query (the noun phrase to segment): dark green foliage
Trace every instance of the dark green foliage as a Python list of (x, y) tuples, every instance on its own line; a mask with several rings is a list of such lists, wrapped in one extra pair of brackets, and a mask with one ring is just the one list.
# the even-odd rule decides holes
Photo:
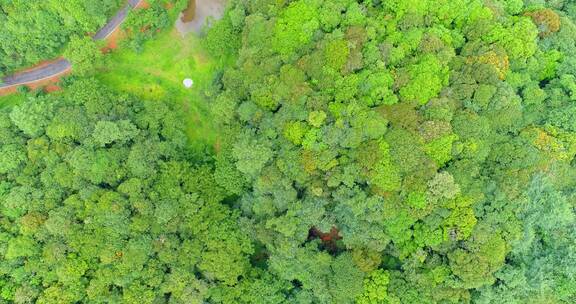
[(103, 56), (99, 46), (92, 38), (87, 36), (81, 37), (73, 36), (67, 46), (63, 54), (74, 66), (74, 72), (78, 75), (86, 75), (97, 67), (102, 64)]
[(574, 277), (576, 266), (574, 260), (576, 228), (575, 224), (574, 201), (555, 189), (547, 177), (538, 175), (534, 178), (527, 193), (527, 200), (522, 208), (519, 216), (525, 222), (523, 236), (515, 245), (509, 258), (510, 262), (495, 274), (500, 283), (491, 288), (482, 288), (478, 294), (478, 303), (492, 303), (497, 300), (509, 303), (525, 303), (531, 301), (535, 303), (569, 303), (576, 299), (576, 281)]
[[(144, 43), (146, 40), (151, 38), (158, 31), (167, 27), (170, 23), (170, 19), (166, 0), (154, 0), (148, 2), (150, 6), (146, 9), (140, 9), (133, 11), (122, 25), (123, 29), (128, 33), (129, 39), (123, 41), (124, 46), (127, 46), (136, 51), (141, 51)], [(178, 7), (182, 7), (184, 1), (180, 0), (177, 0), (175, 5)]]

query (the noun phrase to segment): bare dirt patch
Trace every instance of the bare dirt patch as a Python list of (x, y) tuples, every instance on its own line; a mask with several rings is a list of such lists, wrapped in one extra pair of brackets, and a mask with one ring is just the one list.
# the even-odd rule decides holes
[(125, 34), (123, 30), (119, 27), (116, 29), (107, 37), (105, 46), (102, 48), (102, 52), (105, 53), (109, 53), (114, 50), (118, 48), (119, 42), (121, 40), (125, 37)]
[(147, 1), (143, 0), (145, 1), (140, 1), (140, 3), (134, 8), (141, 9), (146, 9), (150, 7), (150, 5)]
[(183, 23), (187, 23), (193, 21), (195, 16), (196, 10), (196, 1), (194, 0), (190, 1), (189, 0), (188, 6), (182, 13), (180, 17), (180, 18)]
[(226, 0), (190, 0), (187, 8), (180, 15), (176, 23), (176, 27), (181, 34), (184, 35), (192, 32), (199, 34), (205, 25), (209, 26), (210, 20), (217, 20), (222, 17), (226, 6)]
[(48, 84), (44, 89), (45, 92), (50, 93), (55, 92), (61, 90), (61, 87), (56, 84)]

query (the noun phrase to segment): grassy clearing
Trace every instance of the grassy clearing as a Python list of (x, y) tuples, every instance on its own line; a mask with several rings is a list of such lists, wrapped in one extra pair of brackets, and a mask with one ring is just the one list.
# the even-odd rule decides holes
[(4, 96), (0, 96), (0, 109), (10, 106), (16, 105), (22, 103), (27, 99), (26, 95), (21, 93), (16, 93), (18, 94), (13, 94)]
[[(200, 39), (192, 35), (182, 36), (175, 30), (171, 29), (158, 34), (156, 38), (146, 43), (142, 53), (137, 53), (129, 49), (121, 48), (109, 55), (109, 61), (106, 70), (99, 72), (97, 77), (106, 84), (120, 91), (127, 92), (146, 100), (173, 102), (185, 112), (187, 117), (187, 133), (193, 146), (213, 145), (216, 140), (217, 132), (210, 116), (209, 106), (203, 92), (211, 84), (215, 72), (226, 63), (213, 60), (200, 48)], [(190, 90), (183, 87), (182, 80), (188, 77), (194, 79), (194, 85)]]

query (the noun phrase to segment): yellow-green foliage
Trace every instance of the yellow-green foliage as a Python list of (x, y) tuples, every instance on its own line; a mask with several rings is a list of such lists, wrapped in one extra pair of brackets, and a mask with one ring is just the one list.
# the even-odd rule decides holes
[(359, 159), (364, 168), (367, 179), (370, 185), (381, 191), (395, 191), (400, 187), (401, 179), (398, 170), (391, 157), (388, 143), (383, 140), (372, 142), (362, 148), (359, 154)]
[(434, 161), (440, 168), (452, 159), (452, 152), (453, 142), (457, 140), (458, 136), (454, 134), (450, 134), (433, 140), (427, 144), (426, 143), (425, 150), (427, 155), (434, 160)]
[(390, 276), (389, 272), (379, 269), (371, 272), (364, 280), (364, 291), (362, 295), (356, 299), (356, 304), (377, 304), (386, 303), (393, 304), (400, 303), (396, 298), (390, 297), (387, 292), (388, 285), (390, 281)]
[(311, 40), (314, 33), (320, 26), (318, 19), (317, 12), (318, 1), (314, 0), (301, 0), (290, 3), (277, 21), (274, 30), (275, 35), (273, 43), (276, 51), (285, 56), (291, 56), (295, 52), (308, 44)]
[(399, 92), (402, 99), (407, 102), (417, 102), (421, 104), (428, 102), (431, 98), (436, 97), (442, 88), (444, 86), (448, 83), (449, 73), (448, 67), (446, 66), (435, 57), (427, 54), (416, 63), (409, 66), (405, 72), (407, 75), (408, 81), (406, 85), (401, 88)]
[(350, 51), (348, 47), (348, 43), (346, 40), (338, 39), (339, 40), (330, 41), (327, 45), (325, 50), (325, 54), (327, 66), (332, 68), (336, 70), (340, 70), (346, 62), (348, 58)]
[(284, 137), (294, 144), (296, 145), (300, 145), (302, 143), (302, 139), (305, 134), (307, 130), (306, 124), (303, 122), (298, 121), (294, 122), (291, 122), (286, 124), (284, 128)]
[(317, 128), (321, 126), (325, 121), (327, 117), (326, 113), (323, 111), (313, 111), (309, 113), (308, 117), (308, 121), (312, 126)]

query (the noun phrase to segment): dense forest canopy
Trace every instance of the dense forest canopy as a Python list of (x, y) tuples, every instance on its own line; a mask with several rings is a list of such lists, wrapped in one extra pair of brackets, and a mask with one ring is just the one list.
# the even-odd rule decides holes
[[(204, 36), (202, 43), (213, 58), (237, 58), (232, 65), (223, 66), (203, 95), (210, 104), (220, 137), (216, 147), (193, 151), (182, 127), (185, 116), (170, 102), (143, 100), (111, 90), (92, 78), (68, 79), (62, 92), (54, 94), (29, 94), (27, 102), (0, 111), (0, 301), (19, 303), (317, 303), (399, 304), (442, 303), (562, 304), (576, 302), (576, 5), (570, 1), (506, 0), (296, 0), (232, 0), (224, 16)], [(135, 50), (154, 34), (133, 37)], [(142, 27), (142, 19), (128, 22)]]
[[(573, 89), (575, 84), (574, 63), (576, 29), (573, 22), (574, 4), (563, 2), (461, 0), (457, 1), (301, 1), (235, 1), (226, 18), (208, 35), (207, 42), (217, 56), (222, 48), (239, 54), (237, 65), (224, 73), (214, 105), (218, 119), (233, 132), (226, 148), (217, 158), (217, 182), (240, 196), (237, 203), (254, 238), (268, 254), (267, 270), (280, 280), (294, 283), (281, 291), (287, 301), (311, 303), (451, 303), (570, 303), (576, 301), (574, 194), (576, 175)], [(339, 231), (320, 238), (310, 232), (312, 227), (322, 232)], [(253, 299), (229, 298), (223, 302), (258, 302)]]
[(74, 303), (79, 301), (99, 303), (153, 303), (154, 298), (166, 293), (176, 303), (193, 303), (204, 295), (208, 287), (207, 281), (234, 284), (249, 266), (248, 255), (254, 251), (247, 234), (240, 231), (236, 222), (237, 214), (221, 203), (225, 192), (214, 183), (213, 168), (203, 155), (192, 156), (186, 149), (187, 140), (180, 127), (176, 112), (161, 104), (140, 102), (128, 96), (117, 95), (88, 79), (75, 82), (61, 95), (35, 97), (10, 111), (1, 113), (0, 191), (2, 220), (0, 224), (0, 249), (3, 258), (0, 262), (2, 298), (20, 303)]

